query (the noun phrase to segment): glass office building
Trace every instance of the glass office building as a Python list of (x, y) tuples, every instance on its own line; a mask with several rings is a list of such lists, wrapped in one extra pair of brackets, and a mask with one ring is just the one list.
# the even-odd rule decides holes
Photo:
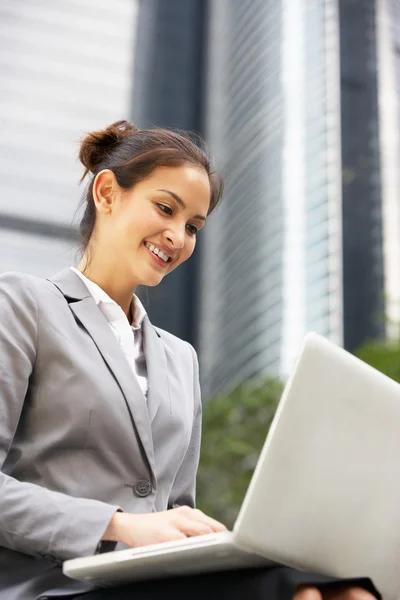
[(399, 340), (400, 332), (399, 326), (400, 322), (400, 182), (399, 167), (400, 145), (400, 0), (377, 0), (377, 34), (378, 92), (380, 147), (383, 247), (383, 251), (386, 328), (388, 336)]
[(55, 3), (50, 0), (28, 3), (21, 0), (4, 0), (0, 4), (0, 271), (16, 270), (46, 277), (72, 262), (76, 252), (73, 224), (75, 213), (82, 191), (78, 184), (83, 169), (77, 159), (78, 143), (84, 132), (107, 125), (121, 118), (129, 118), (131, 104), (134, 38), (137, 7), (135, 1), (125, 0), (112, 4), (103, 0), (61, 0)]
[(377, 5), (375, 0), (368, 0), (362, 3), (339, 2), (339, 19), (341, 83), (342, 181), (343, 213), (342, 217), (344, 345), (352, 351), (366, 339), (379, 337), (384, 334), (384, 273), (383, 250), (381, 164), (378, 88)]
[(282, 34), (281, 7), (279, 2), (222, 0), (211, 4), (209, 40), (206, 122), (206, 136), (215, 156), (220, 170), (226, 177), (225, 196), (221, 205), (211, 217), (202, 233), (202, 268), (200, 288), (200, 332), (199, 345), (203, 390), (206, 395), (231, 383), (255, 376), (266, 364), (271, 371), (278, 371), (282, 333), (283, 297), (283, 262), (282, 243), (284, 233), (281, 168), (284, 130), (282, 104), (284, 100), (281, 82), (282, 57), (281, 52)]
[[(384, 90), (381, 79), (385, 52), (391, 59), (385, 85), (392, 98), (392, 128), (398, 116), (398, 78), (392, 65), (398, 62), (395, 40), (399, 28), (398, 2), (380, 4), (374, 0), (357, 3), (340, 0), (223, 0), (211, 3), (208, 63), (206, 130), (208, 139), (228, 180), (223, 204), (209, 222), (202, 236), (200, 347), (203, 387), (206, 396), (260, 374), (285, 375), (290, 371), (306, 331), (311, 329), (352, 350), (365, 340), (385, 335), (385, 294), (391, 285), (393, 306), (400, 297), (394, 274), (400, 259), (393, 260), (393, 247), (398, 252), (399, 236), (391, 232), (391, 250), (388, 246), (387, 229), (398, 213), (398, 193), (393, 184), (394, 162), (399, 156), (393, 142), (382, 135), (384, 118)], [(385, 22), (381, 12), (392, 15)]]

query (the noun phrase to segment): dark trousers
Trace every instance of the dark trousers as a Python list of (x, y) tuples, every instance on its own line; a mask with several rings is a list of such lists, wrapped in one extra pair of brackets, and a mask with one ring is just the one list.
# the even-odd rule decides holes
[(337, 586), (354, 585), (368, 590), (380, 600), (381, 596), (368, 578), (342, 580), (298, 571), (284, 567), (274, 567), (272, 568), (251, 569), (205, 574), (142, 582), (119, 587), (99, 589), (83, 595), (75, 596), (75, 600), (159, 600), (163, 598), (178, 600), (291, 600), (299, 585), (313, 585), (320, 588)]

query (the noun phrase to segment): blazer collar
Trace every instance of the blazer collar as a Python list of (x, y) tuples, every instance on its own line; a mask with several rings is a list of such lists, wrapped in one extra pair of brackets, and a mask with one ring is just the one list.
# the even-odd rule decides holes
[(89, 290), (81, 278), (70, 268), (65, 268), (60, 272), (48, 279), (58, 287), (67, 300), (73, 301), (82, 300), (85, 298), (92, 297)]
[(147, 403), (137, 380), (134, 376), (117, 340), (86, 286), (76, 273), (67, 268), (49, 279), (63, 294), (76, 318), (88, 332), (116, 380), (125, 398), (132, 420), (147, 456), (150, 467), (155, 474), (155, 463), (151, 424), (158, 410), (163, 399), (168, 393), (168, 388), (165, 351), (157, 333), (146, 316), (143, 321), (144, 352), (146, 359), (149, 389)]
[(147, 403), (150, 422), (152, 423), (162, 403), (168, 402), (169, 406), (168, 410), (170, 411), (170, 404), (167, 363), (164, 347), (159, 335), (154, 328), (146, 314), (142, 324), (144, 351), (146, 361), (148, 382), (148, 392)]

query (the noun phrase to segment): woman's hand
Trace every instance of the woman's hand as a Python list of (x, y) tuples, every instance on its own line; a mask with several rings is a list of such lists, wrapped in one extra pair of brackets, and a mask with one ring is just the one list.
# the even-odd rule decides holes
[(366, 590), (359, 587), (335, 587), (331, 588), (327, 585), (326, 589), (322, 588), (321, 590), (315, 587), (307, 586), (300, 586), (294, 597), (294, 600), (376, 600), (376, 597)]
[(137, 547), (217, 532), (226, 531), (226, 527), (217, 521), (205, 515), (202, 511), (185, 506), (156, 513), (136, 514), (116, 512), (103, 536), (102, 540), (121, 542), (131, 547)]

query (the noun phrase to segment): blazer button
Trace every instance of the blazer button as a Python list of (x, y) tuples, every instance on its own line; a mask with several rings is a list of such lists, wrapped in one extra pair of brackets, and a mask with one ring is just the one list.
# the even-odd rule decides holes
[(134, 484), (133, 489), (134, 494), (139, 497), (146, 497), (150, 494), (152, 490), (152, 486), (150, 482), (146, 480), (140, 480)]

